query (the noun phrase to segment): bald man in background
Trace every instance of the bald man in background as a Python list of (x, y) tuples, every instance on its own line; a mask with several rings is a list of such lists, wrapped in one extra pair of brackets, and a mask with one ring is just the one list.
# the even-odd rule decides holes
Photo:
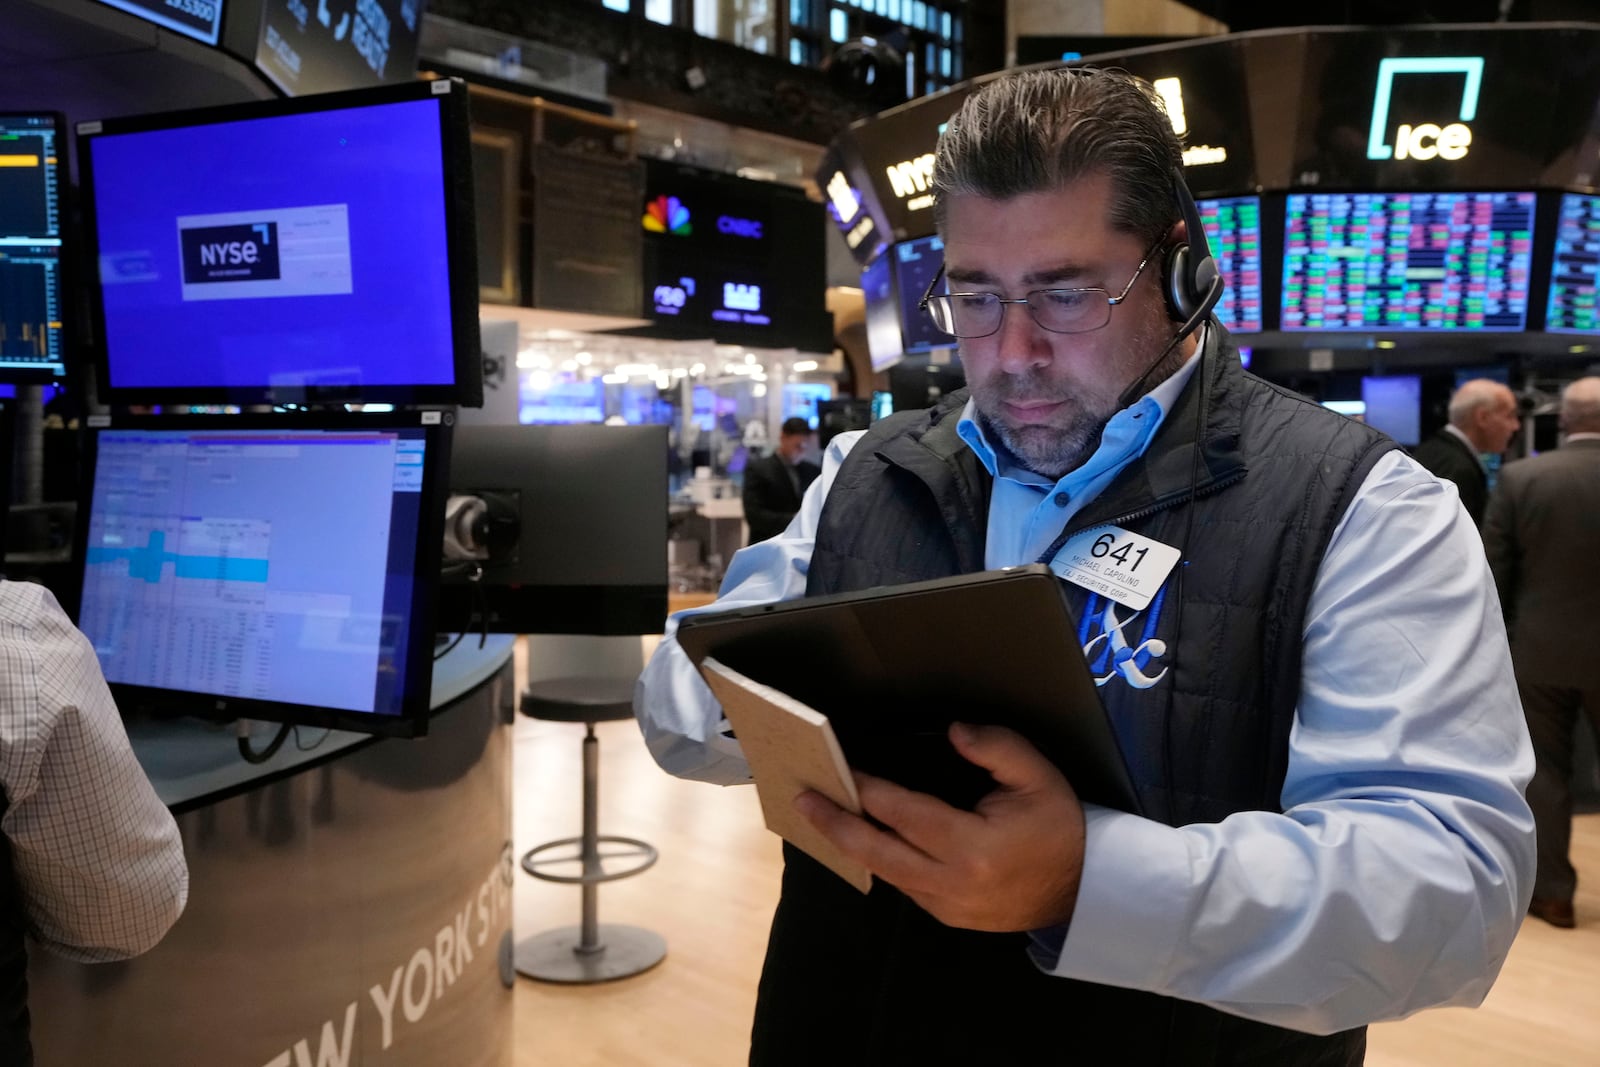
[(1537, 874), (1529, 913), (1563, 929), (1576, 925), (1572, 905), (1577, 876), (1568, 856), (1571, 827), (1574, 730), (1579, 707), (1600, 730), (1600, 567), (1600, 377), (1587, 377), (1570, 384), (1561, 397), (1560, 424), (1564, 437), (1560, 449), (1507, 465), (1502, 472), (1484, 524), (1485, 547), (1510, 633), (1513, 665), (1535, 752), (1536, 773), (1526, 793), (1537, 827)]
[(1474, 379), (1462, 384), (1452, 396), (1449, 405), (1447, 426), (1412, 451), (1413, 458), (1437, 477), (1453, 482), (1458, 488), (1461, 501), (1476, 526), (1482, 526), (1488, 498), (1488, 475), (1480, 455), (1486, 453), (1504, 453), (1520, 425), (1515, 395), (1506, 385), (1489, 379)]

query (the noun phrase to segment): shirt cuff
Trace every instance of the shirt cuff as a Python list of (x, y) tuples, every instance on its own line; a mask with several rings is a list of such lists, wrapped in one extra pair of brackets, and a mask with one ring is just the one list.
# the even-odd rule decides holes
[(1031, 953), (1041, 968), (1055, 975), (1121, 987), (1161, 991), (1177, 949), (1182, 944), (1189, 919), (1191, 871), (1189, 851), (1181, 831), (1146, 818), (1085, 804), (1086, 836), (1084, 864), (1076, 905), (1060, 953), (1053, 962), (1041, 960), (1038, 951)]

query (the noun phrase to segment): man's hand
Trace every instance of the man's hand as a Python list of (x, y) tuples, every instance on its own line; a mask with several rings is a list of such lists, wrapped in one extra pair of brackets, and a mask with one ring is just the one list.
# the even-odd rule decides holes
[(969, 813), (877, 777), (856, 773), (863, 810), (889, 829), (883, 830), (843, 810), (815, 792), (806, 792), (795, 800), (796, 808), (842, 851), (897, 888), (947, 926), (994, 932), (1039, 929), (1068, 922), (1074, 909), (1082, 866), (1085, 835), (1083, 812), (1077, 796), (1060, 772), (1025, 739), (1005, 727), (952, 724), (948, 736), (961, 756), (989, 771), (999, 785)]

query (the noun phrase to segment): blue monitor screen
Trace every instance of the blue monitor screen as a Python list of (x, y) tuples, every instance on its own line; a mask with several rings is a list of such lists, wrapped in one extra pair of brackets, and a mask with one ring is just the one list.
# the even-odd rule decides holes
[(97, 436), (85, 547), (80, 627), (93, 643), (106, 679), (116, 685), (365, 716), (413, 715), (419, 686), (424, 713), (431, 671), (431, 620), (418, 612), (419, 576), (437, 568), (439, 533), (433, 514), (443, 503), (425, 494), (437, 465), (426, 427), (385, 424), (383, 429), (272, 429), (255, 420), (254, 429), (101, 429)]
[(943, 243), (938, 237), (927, 237), (903, 242), (894, 246), (891, 253), (895, 258), (896, 284), (898, 288), (904, 353), (926, 352), (937, 347), (956, 346), (956, 339), (936, 328), (927, 313), (918, 306), (943, 261)]
[(797, 417), (805, 418), (812, 430), (818, 429), (818, 402), (833, 399), (833, 387), (826, 383), (788, 383), (783, 386), (783, 410), (784, 418)]
[(107, 384), (112, 390), (211, 390), (235, 398), (259, 391), (274, 399), (294, 399), (295, 390), (348, 390), (358, 399), (415, 399), (379, 392), (385, 387), (451, 388), (457, 368), (451, 261), (452, 186), (447, 177), (443, 96), (364, 106), (269, 114), (263, 117), (121, 132), (114, 121), (83, 139), (99, 273)]
[(1198, 200), (1197, 204), (1210, 247), (1226, 286), (1215, 313), (1221, 324), (1233, 332), (1258, 332), (1263, 329), (1262, 308), (1260, 198), (1250, 197)]
[(1420, 443), (1421, 399), (1421, 381), (1417, 375), (1386, 377), (1362, 377), (1362, 398), (1365, 420), (1368, 424), (1388, 434), (1402, 445), (1412, 446)]
[(62, 237), (62, 143), (56, 115), (0, 114), (0, 380), (40, 382), (65, 376), (62, 330), (63, 304), (61, 268)]
[(1281, 325), (1283, 330), (1523, 330), (1526, 322), (1535, 197), (1531, 192), (1397, 192), (1290, 194), (1287, 208)]
[(521, 375), (519, 382), (519, 423), (524, 424), (552, 424), (601, 423), (605, 420), (604, 383), (597, 378), (587, 382), (549, 382), (547, 373), (542, 380), (532, 373)]
[(891, 256), (880, 256), (861, 271), (861, 282), (864, 296), (867, 343), (870, 363), (873, 370), (882, 370), (902, 359), (904, 347), (899, 316), (899, 304), (894, 287)]
[(1600, 333), (1600, 319), (1597, 315), (1597, 294), (1600, 290), (1600, 196), (1563, 194), (1557, 228), (1545, 328), (1552, 332)]

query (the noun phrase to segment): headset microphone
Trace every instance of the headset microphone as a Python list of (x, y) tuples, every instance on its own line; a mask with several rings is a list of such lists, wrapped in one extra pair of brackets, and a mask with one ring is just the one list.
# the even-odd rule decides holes
[(1209, 244), (1197, 205), (1178, 171), (1172, 173), (1173, 192), (1186, 226), (1186, 242), (1175, 246), (1168, 252), (1162, 275), (1163, 292), (1171, 317), (1183, 319), (1180, 328), (1142, 374), (1123, 391), (1118, 400), (1118, 409), (1126, 408), (1142, 395), (1144, 383), (1175, 347), (1198, 328), (1216, 306), (1224, 292), (1225, 284), (1209, 248)]

